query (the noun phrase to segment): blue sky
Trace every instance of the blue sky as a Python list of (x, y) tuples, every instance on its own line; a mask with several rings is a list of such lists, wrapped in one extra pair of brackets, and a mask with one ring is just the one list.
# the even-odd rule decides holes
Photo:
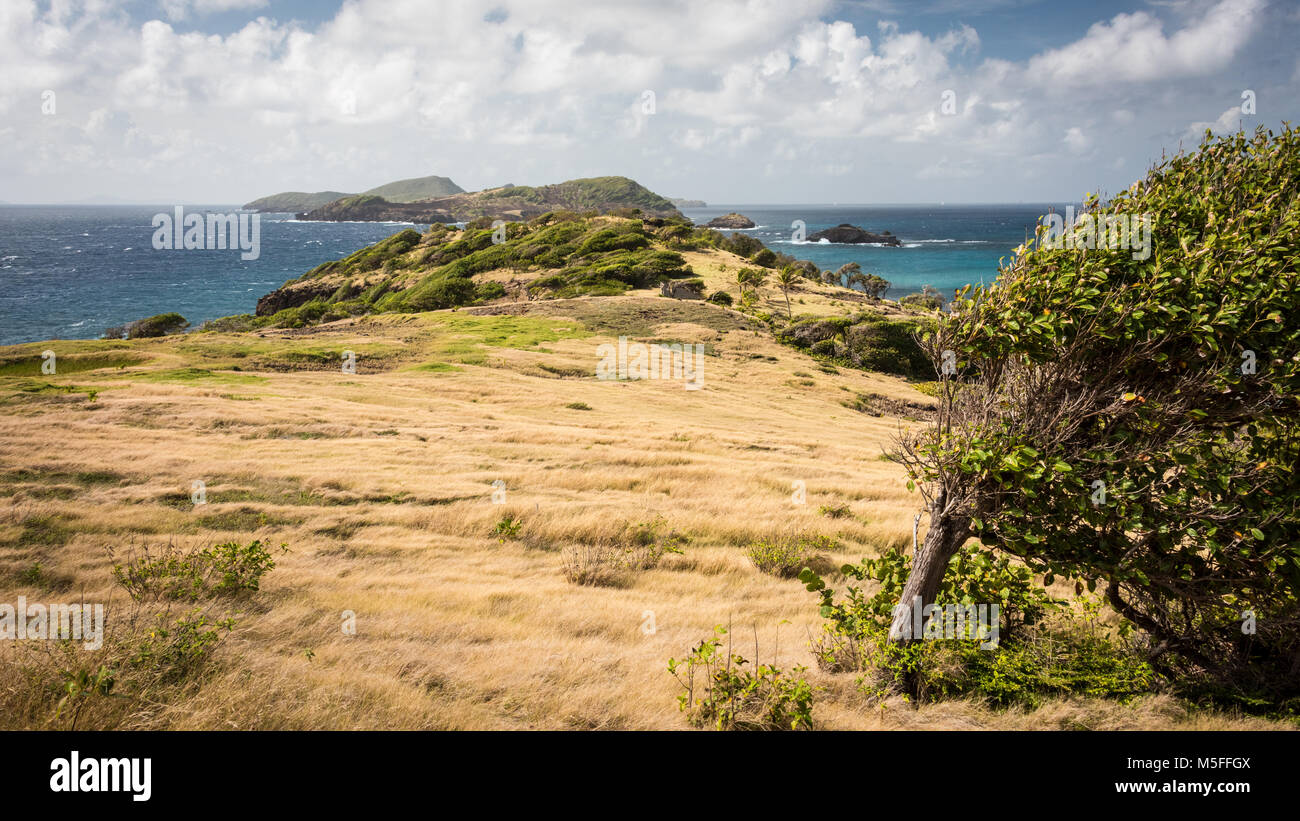
[(360, 190), (403, 177), (444, 174), (470, 190), (507, 183), (542, 184), (582, 176), (625, 174), (663, 194), (726, 202), (1056, 202), (1127, 186), (1164, 153), (1195, 145), (1203, 131), (1277, 126), (1300, 112), (1300, 6), (1281, 0), (1163, 0), (1152, 2), (821, 0), (496, 0), (492, 2), (223, 0), (6, 0), (0, 8), (0, 201), (57, 202), (96, 198), (169, 203), (238, 203), (281, 190)]

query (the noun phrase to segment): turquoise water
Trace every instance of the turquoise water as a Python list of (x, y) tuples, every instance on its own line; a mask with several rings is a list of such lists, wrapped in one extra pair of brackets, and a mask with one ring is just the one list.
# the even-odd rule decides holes
[[(288, 214), (262, 214), (259, 259), (243, 260), (238, 250), (155, 250), (152, 246), (154, 214), (173, 212), (170, 205), (156, 206), (0, 206), (0, 345), (55, 338), (83, 339), (100, 337), (105, 328), (159, 313), (177, 310), (194, 324), (223, 316), (253, 312), (258, 298), (324, 261), (336, 259), (403, 229), (404, 224), (298, 222)], [(977, 206), (716, 206), (684, 212), (699, 223), (736, 209), (759, 224), (748, 232), (775, 249), (833, 270), (851, 260), (892, 282), (891, 298), (932, 285), (946, 293), (969, 282), (989, 282), (996, 276), (998, 260), (1019, 244), (1050, 205)], [(792, 243), (791, 222), (803, 219), (809, 234), (845, 221), (878, 232), (888, 229), (905, 242), (902, 248)], [(235, 206), (209, 206), (208, 211), (230, 213)], [(203, 206), (186, 206), (186, 212), (203, 212)]]
[[(938, 205), (855, 206), (743, 205), (718, 205), (703, 209), (686, 209), (684, 213), (700, 224), (732, 210), (748, 216), (757, 226), (742, 232), (756, 237), (775, 250), (816, 263), (820, 268), (834, 270), (849, 262), (857, 262), (865, 273), (877, 274), (892, 283), (886, 296), (894, 298), (921, 290), (924, 285), (932, 285), (949, 298), (953, 290), (968, 284), (991, 283), (996, 277), (1000, 260), (1031, 235), (1039, 218), (1051, 210), (1062, 212), (1066, 204), (1047, 203), (1039, 204), (942, 206)], [(876, 233), (889, 230), (903, 242), (903, 247), (797, 242), (792, 240), (792, 225), (797, 219), (806, 223), (806, 235), (846, 222)]]

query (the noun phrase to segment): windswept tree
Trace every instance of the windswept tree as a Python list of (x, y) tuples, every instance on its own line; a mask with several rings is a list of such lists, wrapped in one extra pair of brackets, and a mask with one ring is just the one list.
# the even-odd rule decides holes
[(867, 274), (863, 276), (862, 287), (865, 293), (873, 299), (877, 300), (881, 299), (891, 286), (890, 282), (875, 274)]
[[(924, 343), (941, 379), (935, 424), (903, 436), (895, 453), (921, 491), (930, 512), (930, 529), (917, 551), (900, 603), (933, 602), (949, 559), (972, 536), (1021, 558), (1035, 571), (1103, 586), (1110, 605), (1149, 635), (1152, 662), (1183, 681), (1204, 681), (1218, 692), (1252, 693), (1276, 701), (1300, 695), (1300, 476), (1300, 204), (1300, 133), (1289, 127), (1278, 136), (1266, 131), (1207, 140), (1195, 153), (1168, 158), (1142, 181), (1104, 205), (1090, 194), (1083, 217), (1053, 243), (1041, 229), (987, 288), (964, 290)], [(1121, 225), (1130, 239), (1123, 248), (1107, 250), (1095, 238), (1120, 236)], [(900, 612), (890, 634), (898, 642), (907, 636)]]
[(777, 273), (775, 279), (777, 286), (782, 292), (787, 304), (787, 310), (788, 318), (792, 320), (792, 308), (789, 297), (789, 291), (797, 285), (799, 277), (794, 268), (790, 266), (786, 266)]
[(841, 266), (836, 273), (838, 283), (851, 283), (853, 276), (862, 274), (860, 263), (850, 262)]
[(879, 299), (890, 286), (890, 283), (877, 275), (863, 273), (859, 270), (847, 275), (847, 285), (851, 288), (856, 287), (869, 297), (873, 299)]

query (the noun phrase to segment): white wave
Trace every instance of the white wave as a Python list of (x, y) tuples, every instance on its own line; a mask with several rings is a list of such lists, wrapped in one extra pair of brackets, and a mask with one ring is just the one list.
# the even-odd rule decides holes
[(419, 225), (428, 223), (418, 223), (407, 221), (385, 221), (363, 220), (298, 220), (284, 220), (283, 222), (293, 223), (316, 224), (363, 224), (386, 225)]
[(0, 257), (0, 261), (8, 261), (15, 260), (19, 258), (17, 255), (8, 255), (3, 257)]

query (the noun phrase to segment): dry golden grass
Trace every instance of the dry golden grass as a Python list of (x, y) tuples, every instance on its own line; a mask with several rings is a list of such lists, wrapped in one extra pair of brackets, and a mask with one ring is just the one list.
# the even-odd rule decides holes
[[(798, 582), (760, 574), (744, 556), (747, 541), (791, 528), (840, 539), (836, 565), (909, 541), (918, 498), (906, 491), (899, 468), (879, 458), (900, 420), (859, 414), (840, 405), (854, 391), (925, 400), (901, 379), (855, 372), (824, 373), (808, 358), (750, 330), (662, 322), (653, 336), (712, 344), (699, 392), (672, 381), (604, 382), (593, 379), (597, 344), (611, 340), (563, 317), (589, 301), (540, 304), (528, 334), (551, 336), (534, 345), (484, 346), (475, 341), (515, 317), (470, 317), (445, 312), (337, 323), (308, 331), (267, 331), (247, 337), (209, 334), (108, 346), (143, 353), (144, 362), (60, 376), (0, 376), (0, 503), (0, 599), (61, 600), (71, 595), (121, 606), (106, 549), (175, 537), (194, 545), (251, 537), (289, 545), (200, 683), (185, 694), (135, 715), (125, 727), (274, 729), (341, 728), (685, 728), (665, 662), (682, 656), (717, 624), (730, 622), (749, 657), (756, 629), (763, 661), (808, 665), (819, 692), (813, 717), (826, 728), (1250, 727), (1262, 722), (1186, 713), (1165, 698), (1126, 707), (1107, 702), (1055, 702), (1033, 713), (996, 713), (973, 703), (872, 707), (853, 685), (853, 676), (817, 673), (806, 641), (820, 626), (814, 599)], [(574, 586), (561, 575), (564, 549), (615, 536), (622, 524), (660, 517), (692, 538), (685, 551), (617, 586)], [(306, 345), (315, 350), (363, 349), (355, 376), (315, 362), (289, 369), (253, 368)], [(0, 351), (29, 357), (47, 347), (74, 357), (104, 344), (52, 342)], [(639, 293), (603, 300), (598, 308), (617, 311), (671, 302)], [(13, 647), (0, 645), (0, 701), (14, 696)], [(507, 514), (523, 520), (519, 538), (497, 538), (492, 529)], [(23, 584), (19, 574), (38, 561), (54, 588)], [(209, 503), (195, 508), (187, 500), (194, 480), (204, 480)], [(850, 518), (818, 516), (819, 505), (848, 503)], [(99, 388), (98, 398), (52, 391), (47, 385)], [(357, 614), (356, 636), (340, 630), (347, 610)], [(806, 483), (806, 505), (791, 500), (794, 481)], [(492, 503), (495, 480), (505, 482), (505, 504)]]

